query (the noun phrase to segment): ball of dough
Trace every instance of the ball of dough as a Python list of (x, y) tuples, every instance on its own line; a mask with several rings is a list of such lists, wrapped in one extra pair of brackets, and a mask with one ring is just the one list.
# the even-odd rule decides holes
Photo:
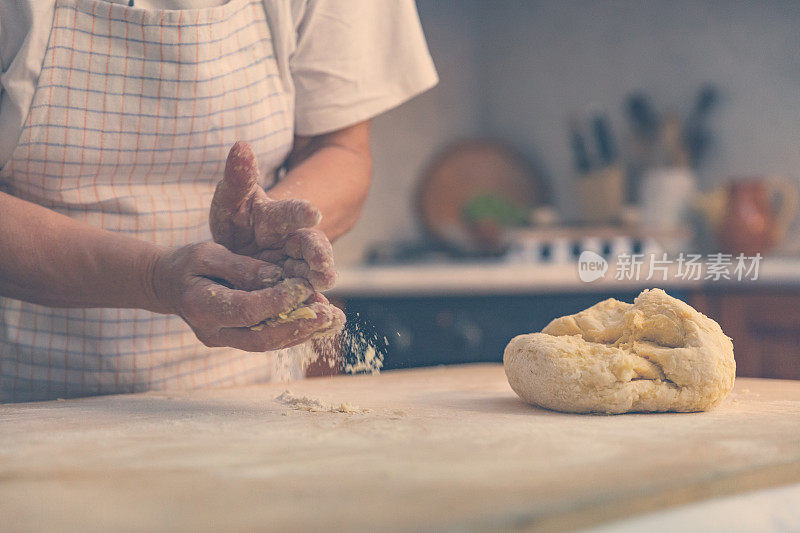
[(683, 302), (670, 296), (660, 289), (644, 290), (631, 304), (612, 299), (605, 300), (579, 313), (555, 319), (539, 333), (516, 336), (504, 351), (504, 367), (510, 386), (526, 402), (554, 410), (579, 413), (663, 412), (667, 411), (690, 412), (707, 410), (720, 403), (734, 386), (735, 366), (732, 343), (717, 323)]

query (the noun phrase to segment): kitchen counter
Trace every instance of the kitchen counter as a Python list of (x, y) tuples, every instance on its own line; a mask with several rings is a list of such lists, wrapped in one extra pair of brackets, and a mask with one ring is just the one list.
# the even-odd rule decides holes
[[(800, 481), (800, 381), (738, 379), (734, 391), (718, 409), (706, 413), (603, 416), (560, 414), (525, 405), (510, 390), (500, 365), (469, 365), (388, 372), (378, 376), (342, 376), (235, 389), (139, 394), (0, 406), (0, 528), (76, 530), (353, 530), (483, 529), (558, 528), (585, 526), (712, 497)], [(337, 411), (301, 411), (276, 399), (287, 386), (299, 401), (308, 396), (310, 406), (334, 406)]]
[(665, 282), (658, 273), (654, 280), (646, 280), (645, 267), (640, 280), (615, 280), (615, 265), (611, 264), (604, 278), (588, 283), (580, 281), (577, 263), (525, 263), (483, 262), (400, 265), (356, 266), (342, 268), (337, 286), (329, 293), (339, 297), (428, 295), (462, 295), (578, 292), (636, 291), (655, 286), (674, 290), (710, 287), (793, 287), (800, 288), (800, 259), (778, 258), (766, 258), (760, 263), (758, 280), (735, 281), (687, 280), (679, 278), (674, 266), (668, 270)]

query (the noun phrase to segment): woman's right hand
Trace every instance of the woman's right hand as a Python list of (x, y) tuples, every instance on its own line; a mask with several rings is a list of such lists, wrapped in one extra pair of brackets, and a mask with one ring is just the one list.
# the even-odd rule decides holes
[[(299, 344), (311, 338), (338, 332), (344, 325), (344, 315), (341, 310), (330, 304), (316, 292), (306, 280), (298, 278), (281, 279), (281, 269), (275, 265), (231, 252), (219, 244), (207, 242), (161, 251), (152, 268), (152, 289), (158, 303), (157, 311), (177, 314), (185, 320), (201, 342), (210, 347), (227, 346), (254, 352), (271, 351)], [(300, 307), (309, 308), (297, 318), (286, 318), (286, 314)]]

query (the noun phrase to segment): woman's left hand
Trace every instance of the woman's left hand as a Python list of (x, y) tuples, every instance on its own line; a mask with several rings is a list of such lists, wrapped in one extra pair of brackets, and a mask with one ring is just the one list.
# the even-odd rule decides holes
[(327, 290), (335, 284), (336, 275), (331, 244), (323, 232), (312, 228), (321, 221), (321, 212), (309, 202), (304, 200), (272, 200), (258, 182), (259, 172), (255, 155), (246, 143), (239, 141), (230, 149), (223, 179), (218, 185), (211, 204), (210, 225), (214, 240), (233, 252), (254, 257), (281, 266), (284, 270), (284, 278), (300, 277), (307, 280), (317, 292)]

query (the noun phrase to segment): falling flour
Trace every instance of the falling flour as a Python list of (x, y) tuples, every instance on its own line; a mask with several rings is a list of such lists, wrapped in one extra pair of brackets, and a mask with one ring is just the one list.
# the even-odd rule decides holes
[(344, 330), (336, 336), (318, 338), (297, 346), (275, 352), (274, 357), (273, 380), (285, 382), (305, 377), (305, 371), (311, 363), (317, 362), (346, 374), (378, 374), (383, 366), (384, 356), (388, 347), (387, 337), (381, 337), (372, 325), (365, 321), (357, 314), (348, 317)]
[(309, 342), (290, 348), (277, 351), (272, 354), (273, 361), (272, 380), (277, 381), (286, 382), (304, 378), (307, 367), (319, 357), (310, 342)]
[(276, 398), (276, 401), (293, 409), (312, 412), (326, 412), (337, 413), (358, 414), (370, 412), (368, 409), (362, 409), (347, 402), (337, 404), (330, 404), (321, 400), (304, 396), (295, 396), (288, 390), (286, 390)]
[(381, 337), (373, 325), (361, 318), (360, 314), (356, 313), (348, 318), (345, 329), (340, 336), (340, 342), (338, 351), (340, 359), (339, 367), (344, 373), (351, 374), (361, 373), (378, 374), (383, 366), (384, 358), (388, 348), (388, 340), (385, 336)]
[(376, 351), (375, 346), (368, 346), (363, 352), (362, 356), (357, 358), (352, 362), (344, 362), (343, 368), (344, 372), (349, 374), (364, 373), (378, 374), (383, 364), (383, 355)]

